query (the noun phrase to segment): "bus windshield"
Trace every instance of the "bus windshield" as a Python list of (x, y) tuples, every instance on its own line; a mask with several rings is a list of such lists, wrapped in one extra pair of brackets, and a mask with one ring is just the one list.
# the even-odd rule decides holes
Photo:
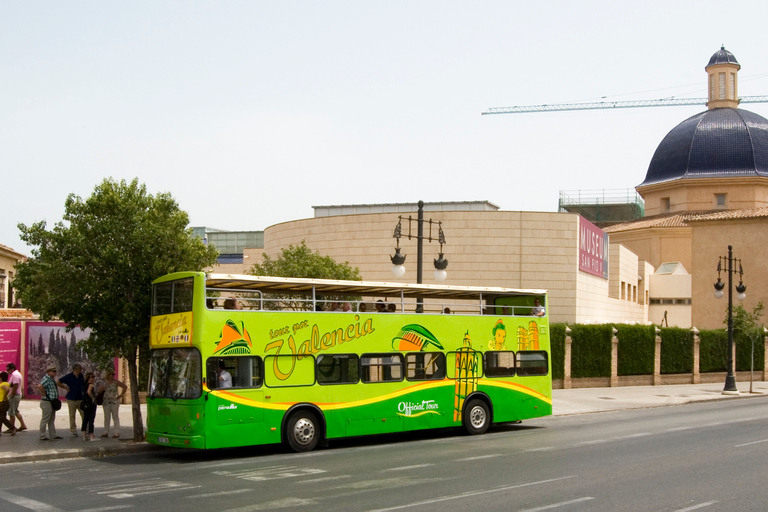
[(156, 349), (151, 355), (148, 397), (153, 398), (194, 399), (200, 397), (202, 390), (201, 352), (193, 348)]

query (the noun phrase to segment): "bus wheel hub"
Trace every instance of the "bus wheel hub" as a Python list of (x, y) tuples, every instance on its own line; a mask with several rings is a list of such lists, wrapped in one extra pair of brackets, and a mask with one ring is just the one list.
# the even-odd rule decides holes
[(310, 421), (306, 419), (302, 418), (295, 423), (294, 430), (294, 437), (298, 442), (302, 444), (306, 444), (310, 442), (314, 437), (315, 433), (315, 429), (314, 424)]

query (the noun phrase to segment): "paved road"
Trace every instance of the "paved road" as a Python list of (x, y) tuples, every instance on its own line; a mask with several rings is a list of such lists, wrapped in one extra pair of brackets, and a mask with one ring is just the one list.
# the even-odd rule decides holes
[(637, 409), (590, 414), (556, 416), (496, 427), (484, 436), (471, 437), (447, 431), (340, 441), (328, 449), (305, 454), (288, 454), (275, 447), (199, 452), (162, 451), (131, 456), (16, 464), (0, 479), (0, 509), (7, 512), (35, 510), (55, 512), (128, 509), (182, 511), (192, 507), (227, 512), (259, 510), (307, 510), (362, 511), (417, 510), (422, 511), (471, 510), (656, 511), (660, 510), (747, 511), (765, 509), (764, 461), (768, 459), (768, 396), (747, 400), (721, 400), (674, 407)]

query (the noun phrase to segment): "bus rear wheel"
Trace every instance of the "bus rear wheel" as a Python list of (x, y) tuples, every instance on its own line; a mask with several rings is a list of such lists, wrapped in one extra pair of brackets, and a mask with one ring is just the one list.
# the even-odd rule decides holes
[(490, 425), (490, 411), (487, 405), (483, 400), (473, 399), (466, 405), (463, 420), (465, 430), (471, 435), (478, 435), (486, 432)]
[(286, 436), (288, 444), (295, 452), (305, 452), (313, 450), (317, 446), (320, 436), (319, 424), (316, 414), (306, 410), (301, 410), (291, 414), (286, 425)]

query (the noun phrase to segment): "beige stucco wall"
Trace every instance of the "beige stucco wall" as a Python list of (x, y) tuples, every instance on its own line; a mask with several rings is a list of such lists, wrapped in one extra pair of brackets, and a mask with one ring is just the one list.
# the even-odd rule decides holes
[[(606, 323), (610, 322), (625, 323), (647, 323), (647, 307), (638, 300), (643, 289), (642, 282), (638, 287), (638, 259), (636, 255), (626, 248), (617, 244), (609, 244), (609, 281), (596, 276), (576, 270), (577, 274), (577, 288), (578, 292), (577, 311), (573, 321), (580, 323)], [(622, 300), (621, 290), (622, 282), (626, 291)], [(627, 298), (627, 284), (629, 284), (630, 296)]]
[[(556, 322), (644, 321), (648, 311), (627, 300), (609, 299), (607, 280), (578, 271), (578, 215), (569, 213), (489, 211), (426, 212), (425, 219), (441, 220), (445, 236), (444, 256), (449, 262), (447, 284), (458, 285), (491, 286), (549, 290), (549, 320)], [(282, 247), (299, 244), (303, 239), (312, 250), (360, 268), (362, 279), (369, 281), (393, 281), (390, 258), (394, 253), (395, 241), (393, 233), (398, 220), (398, 214), (373, 214), (345, 215), (297, 220), (268, 227), (265, 231), (265, 253), (275, 258)], [(416, 283), (416, 239), (408, 240), (407, 214), (402, 226), (401, 253), (406, 255), (406, 274), (402, 282)], [(638, 259), (631, 251), (623, 250), (616, 253), (618, 260), (610, 262), (624, 275), (637, 277)], [(433, 283), (433, 260), (438, 257), (439, 244), (424, 242), (423, 283)], [(437, 226), (433, 225), (432, 237), (437, 237)], [(416, 225), (414, 221), (411, 233), (416, 236)], [(425, 224), (425, 236), (429, 236), (429, 226)]]
[[(637, 191), (641, 194), (645, 202), (645, 217), (673, 212), (727, 209), (731, 210), (757, 207), (768, 206), (768, 178), (760, 177), (751, 177), (747, 178), (703, 178), (680, 180), (638, 187)], [(717, 206), (715, 194), (726, 194), (726, 206)], [(665, 211), (662, 207), (662, 198), (670, 198), (670, 209)]]
[[(681, 275), (650, 275), (650, 298), (659, 300), (676, 301), (680, 299), (692, 299), (692, 276), (686, 273)], [(667, 324), (671, 327), (691, 328), (692, 324), (692, 305), (673, 303), (671, 304), (651, 304), (649, 310), (650, 321), (661, 325), (665, 311), (667, 314)]]
[(24, 260), (24, 256), (3, 245), (0, 245), (0, 275), (6, 276), (0, 279), (0, 308), (9, 308), (14, 304), (10, 304), (10, 295), (11, 283), (15, 274), (15, 268), (16, 264)]
[[(760, 300), (768, 306), (768, 258), (766, 258), (766, 240), (768, 240), (768, 223), (763, 217), (754, 219), (696, 222), (692, 223), (692, 267), (687, 267), (693, 276), (692, 287), (692, 324), (700, 329), (722, 328), (727, 312), (727, 288), (724, 298), (715, 299), (713, 285), (717, 278), (716, 268), (719, 256), (727, 256), (729, 244), (733, 246), (733, 257), (741, 259), (744, 275), (744, 283), (747, 287), (745, 300), (743, 306), (750, 311)], [(724, 270), (721, 275), (723, 282), (727, 283), (727, 274)], [(733, 295), (734, 307), (738, 304), (735, 289)], [(738, 276), (734, 276), (734, 287), (738, 282)]]
[(665, 228), (646, 228), (629, 231), (610, 233), (610, 242), (620, 244), (626, 247), (638, 256), (639, 260), (648, 262), (657, 269), (663, 262), (674, 261), (680, 261), (686, 268), (690, 268), (691, 260), (691, 227), (667, 227)]

